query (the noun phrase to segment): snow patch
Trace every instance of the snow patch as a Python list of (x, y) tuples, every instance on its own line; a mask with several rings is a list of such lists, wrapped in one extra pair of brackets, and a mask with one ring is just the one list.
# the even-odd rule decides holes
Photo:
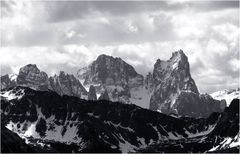
[(5, 99), (9, 101), (10, 100), (18, 99), (16, 100), (18, 100), (22, 98), (25, 94), (24, 89), (19, 89), (18, 91), (14, 91), (14, 89), (7, 91), (2, 91), (0, 94), (0, 96), (4, 97)]
[(226, 100), (227, 106), (229, 106), (232, 100), (236, 98), (240, 99), (240, 89), (238, 88), (236, 89), (227, 89), (220, 91), (215, 92), (211, 94), (210, 94), (214, 99), (221, 100)]

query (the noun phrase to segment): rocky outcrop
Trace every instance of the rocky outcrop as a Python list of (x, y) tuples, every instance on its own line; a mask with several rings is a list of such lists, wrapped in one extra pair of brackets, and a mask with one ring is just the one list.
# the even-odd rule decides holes
[(88, 100), (97, 100), (96, 91), (94, 86), (90, 86), (88, 96)]
[(218, 112), (223, 111), (226, 105), (225, 104), (215, 100), (209, 95), (205, 94), (206, 95), (200, 95), (196, 85), (190, 74), (190, 69), (188, 59), (182, 50), (174, 52), (169, 60), (165, 61), (158, 59), (154, 66), (153, 75), (154, 89), (153, 93), (151, 97), (150, 104), (149, 108), (152, 110), (156, 110), (163, 113), (168, 114), (172, 114), (172, 113), (184, 116), (203, 117), (207, 117), (213, 112)]
[(98, 99), (99, 100), (105, 100), (109, 101), (110, 100), (107, 90), (105, 90), (100, 96)]
[(1, 89), (8, 89), (8, 88), (16, 86), (16, 81), (12, 80), (11, 79), (8, 74), (0, 77), (2, 78), (0, 79), (1, 81)]
[[(126, 103), (127, 104), (135, 104), (142, 107), (167, 114), (171, 114), (183, 116), (206, 117), (213, 112), (222, 112), (226, 105), (225, 105), (224, 101), (217, 101), (213, 99), (207, 94), (201, 95), (194, 81), (191, 76), (189, 63), (187, 57), (182, 50), (180, 50), (173, 53), (171, 58), (169, 60), (165, 61), (158, 59), (154, 66), (153, 73), (149, 72), (144, 80), (143, 75), (138, 74), (132, 66), (128, 64), (120, 58), (115, 58), (111, 56), (101, 55), (88, 66), (81, 69), (77, 72), (79, 80), (72, 75), (66, 74), (62, 72), (58, 75), (53, 76), (48, 78), (47, 74), (39, 70), (36, 65), (29, 64), (21, 68), (17, 77), (16, 81), (14, 81), (8, 76), (1, 77), (1, 88), (8, 88), (17, 85), (26, 86), (38, 90), (47, 90), (49, 89), (54, 91), (61, 95), (77, 96), (84, 99), (97, 100), (95, 95), (108, 98), (110, 101)], [(90, 94), (86, 91), (90, 86), (96, 90)], [(83, 81), (83, 85), (79, 82), (79, 81)]]
[(1, 76), (1, 89), (9, 88), (11, 87), (18, 86), (22, 86), (29, 87), (36, 90), (46, 91), (50, 89), (56, 92), (61, 95), (66, 95), (79, 97), (85, 99), (87, 99), (87, 95), (88, 95), (86, 90), (78, 79), (72, 75), (68, 74), (66, 74), (62, 71), (60, 71), (59, 75), (55, 75), (51, 77), (47, 77), (49, 76), (44, 72), (39, 70), (37, 66), (34, 64), (29, 64), (25, 66), (21, 68), (20, 67), (19, 73), (16, 77), (16, 81), (10, 78), (9, 75)]
[(40, 71), (35, 64), (29, 64), (21, 68), (20, 69), (19, 73), (17, 77), (17, 85), (25, 86), (33, 88), (37, 90), (47, 90), (48, 88), (48, 75), (44, 72)]
[(60, 71), (59, 75), (54, 75), (54, 76), (49, 78), (49, 89), (50, 89), (56, 92), (61, 95), (65, 95), (74, 96), (87, 99), (86, 98), (87, 96), (87, 92), (78, 79), (73, 76), (74, 75), (65, 74), (65, 72), (61, 71)]
[(150, 91), (153, 90), (154, 86), (154, 82), (152, 73), (150, 71), (146, 76), (144, 80), (144, 84), (146, 88), (150, 90)]
[(89, 84), (99, 84), (112, 85), (116, 85), (129, 84), (129, 86), (135, 86), (136, 83), (131, 83), (130, 79), (136, 78), (143, 79), (143, 77), (136, 72), (135, 69), (120, 58), (115, 58), (111, 56), (103, 55), (101, 55), (87, 67), (80, 69), (78, 73), (78, 77), (82, 79), (84, 79), (84, 85)]
[(109, 99), (112, 101), (119, 101), (125, 103), (132, 103), (139, 104), (136, 102), (132, 102), (130, 101), (131, 97), (131, 90), (135, 88), (138, 88), (143, 86), (143, 76), (137, 73), (134, 68), (130, 65), (128, 64), (120, 58), (115, 58), (111, 56), (103, 55), (101, 55), (87, 67), (82, 68), (78, 71), (78, 75), (79, 79), (85, 81), (83, 82), (84, 86), (90, 87), (92, 85), (94, 86), (98, 95), (100, 95), (105, 91), (109, 92), (108, 93)]

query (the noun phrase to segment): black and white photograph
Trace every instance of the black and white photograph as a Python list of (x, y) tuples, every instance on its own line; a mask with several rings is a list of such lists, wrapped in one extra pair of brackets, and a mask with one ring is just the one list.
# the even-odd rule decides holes
[(118, 0), (84, 0), (0, 0), (1, 17), (0, 22), (0, 77), (1, 153), (240, 153), (239, 109), (240, 89), (240, 13), (239, 0), (233, 1), (225, 0), (164, 0), (147, 1), (135, 0), (124, 1)]

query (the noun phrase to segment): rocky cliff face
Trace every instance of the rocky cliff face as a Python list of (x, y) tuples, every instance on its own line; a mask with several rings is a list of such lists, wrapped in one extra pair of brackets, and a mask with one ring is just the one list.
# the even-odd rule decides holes
[[(8, 88), (17, 85), (26, 86), (38, 90), (47, 90), (49, 89), (54, 91), (61, 95), (77, 96), (84, 99), (97, 100), (97, 98), (105, 93), (104, 97), (108, 98), (110, 101), (119, 102), (130, 104), (135, 104), (142, 107), (168, 114), (176, 114), (182, 116), (206, 117), (213, 112), (219, 112), (224, 110), (225, 105), (224, 101), (216, 101), (206, 94), (202, 95), (200, 94), (194, 81), (191, 76), (189, 63), (187, 57), (182, 50), (180, 50), (173, 53), (171, 58), (167, 61), (157, 60), (154, 66), (153, 72), (148, 73), (144, 80), (142, 75), (138, 74), (132, 66), (128, 64), (120, 58), (115, 58), (111, 56), (101, 55), (88, 66), (81, 69), (77, 72), (79, 80), (72, 75), (66, 74), (62, 72), (58, 75), (48, 78), (47, 74), (39, 70), (36, 65), (29, 64), (22, 68), (20, 70), (15, 82), (8, 76), (2, 76), (1, 87), (4, 88)], [(85, 89), (89, 89), (90, 86), (94, 87), (96, 94), (89, 94)], [(83, 81), (83, 85), (79, 81)]]
[(80, 69), (78, 73), (79, 78), (84, 79), (84, 85), (89, 84), (97, 84), (114, 85), (118, 85), (127, 84), (131, 87), (132, 86), (136, 83), (132, 83), (131, 80), (135, 78), (139, 78), (143, 79), (143, 77), (136, 72), (135, 69), (120, 58), (115, 58), (111, 56), (104, 55), (100, 55), (95, 61), (86, 68)]
[(9, 75), (7, 74), (8, 75), (1, 76), (1, 89), (5, 89), (16, 86), (16, 81), (11, 79)]
[(132, 102), (129, 100), (133, 97), (131, 97), (131, 89), (136, 88), (142, 87), (143, 85), (143, 76), (137, 73), (134, 68), (130, 65), (128, 64), (120, 58), (115, 58), (111, 56), (103, 55), (101, 55), (87, 67), (82, 68), (78, 72), (78, 76), (80, 80), (83, 80), (83, 84), (87, 87), (94, 86), (96, 90), (96, 93), (99, 95), (106, 91), (108, 92), (109, 98), (112, 101), (119, 101), (125, 103), (132, 103), (139, 104), (136, 102)]
[(36, 90), (46, 91), (50, 89), (56, 92), (61, 95), (65, 95), (74, 96), (86, 99), (87, 97), (87, 92), (85, 88), (84, 88), (79, 80), (72, 75), (66, 74), (62, 71), (60, 71), (59, 75), (56, 75), (52, 77), (48, 77), (48, 75), (44, 72), (39, 70), (37, 66), (34, 64), (29, 64), (19, 69), (19, 75), (16, 75), (16, 80), (11, 79), (8, 75), (2, 76), (1, 79), (1, 89), (9, 88), (11, 87), (18, 86), (22, 86), (29, 87)]
[(104, 100), (109, 101), (110, 100), (107, 90), (105, 90), (100, 96), (98, 99), (99, 100)]
[(90, 86), (88, 96), (88, 100), (97, 100), (96, 91), (94, 86)]
[(207, 117), (213, 112), (219, 112), (224, 110), (225, 106), (223, 102), (217, 101), (213, 99), (209, 95), (205, 94), (206, 95), (200, 95), (196, 85), (190, 74), (190, 69), (188, 59), (182, 50), (174, 52), (169, 60), (165, 61), (158, 59), (154, 66), (153, 75), (153, 83), (154, 90), (151, 96), (150, 104), (149, 108), (152, 110), (156, 110), (163, 113), (170, 114), (174, 113), (175, 114), (186, 116), (203, 117), (201, 116)]
[(61, 70), (58, 76), (56, 75), (52, 77), (49, 78), (49, 89), (50, 89), (56, 92), (61, 95), (65, 95), (74, 96), (86, 99), (88, 94), (84, 87), (82, 85), (79, 80), (72, 75), (66, 74), (62, 71)]
[(87, 67), (80, 69), (77, 76), (83, 81), (85, 87), (92, 85), (96, 88), (96, 93), (99, 95), (106, 91), (108, 92), (109, 98), (112, 101), (118, 101), (126, 103), (133, 103), (142, 107), (146, 107), (145, 105), (149, 103), (149, 109), (161, 112), (167, 114), (177, 114), (183, 116), (206, 117), (213, 112), (221, 112), (226, 106), (224, 102), (216, 101), (206, 94), (200, 95), (197, 87), (191, 76), (189, 63), (187, 57), (182, 50), (180, 50), (173, 53), (171, 58), (167, 61), (157, 60), (154, 66), (153, 73), (149, 72), (145, 78), (137, 73), (134, 68), (122, 60), (122, 59), (104, 55), (100, 55), (94, 62)]
[(21, 68), (20, 69), (19, 73), (17, 77), (17, 85), (25, 86), (33, 88), (39, 90), (47, 90), (48, 88), (48, 75), (44, 72), (40, 71), (35, 64), (29, 64)]

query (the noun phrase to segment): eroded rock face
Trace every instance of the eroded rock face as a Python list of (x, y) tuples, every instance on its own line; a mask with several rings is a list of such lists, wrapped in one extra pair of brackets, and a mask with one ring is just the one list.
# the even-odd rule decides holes
[(22, 86), (29, 87), (36, 90), (45, 91), (49, 90), (49, 89), (54, 91), (61, 95), (66, 95), (79, 97), (85, 99), (87, 99), (87, 95), (88, 95), (86, 90), (78, 79), (72, 75), (68, 74), (66, 74), (62, 71), (60, 71), (59, 75), (55, 75), (52, 77), (47, 78), (49, 77), (48, 76), (45, 72), (39, 70), (37, 66), (34, 64), (29, 64), (19, 69), (19, 74), (14, 77), (8, 75), (2, 76), (1, 77), (1, 89), (9, 88), (11, 87), (18, 86)]
[(120, 58), (115, 58), (111, 56), (103, 55), (101, 55), (87, 67), (82, 68), (78, 71), (78, 75), (79, 79), (84, 80), (83, 84), (86, 86), (90, 87), (92, 85), (96, 88), (96, 93), (100, 95), (101, 94), (106, 91), (108, 92), (109, 99), (112, 101), (119, 101), (125, 103), (130, 103), (131, 93), (131, 89), (136, 88), (143, 86), (143, 76), (137, 73), (134, 68), (130, 65), (128, 64)]
[(111, 56), (104, 55), (100, 55), (95, 61), (86, 68), (80, 69), (78, 73), (79, 77), (85, 80), (83, 84), (93, 84), (91, 83), (100, 84), (113, 85), (117, 85), (128, 84), (131, 79), (141, 76), (137, 73), (133, 67), (125, 62), (120, 58), (115, 58)]
[(88, 100), (97, 100), (96, 91), (94, 86), (90, 86), (88, 96)]
[(188, 59), (182, 50), (179, 51), (174, 52), (169, 60), (165, 61), (158, 59), (154, 66), (153, 75), (154, 91), (151, 97), (149, 109), (153, 110), (157, 110), (163, 113), (170, 114), (174, 113), (179, 115), (199, 117), (205, 117), (214, 112), (224, 111), (225, 105), (219, 101), (214, 100), (211, 96), (207, 95), (200, 95), (196, 85), (194, 81), (191, 76), (190, 71)]
[(78, 79), (76, 78), (72, 75), (66, 74), (62, 71), (61, 70), (58, 76), (56, 75), (52, 77), (49, 78), (49, 89), (50, 89), (56, 92), (61, 95), (65, 95), (74, 96), (82, 98), (86, 98), (87, 96), (87, 92)]
[(149, 72), (146, 76), (144, 80), (144, 84), (146, 88), (152, 90), (154, 87), (154, 83), (153, 76), (151, 72)]
[(29, 64), (21, 68), (20, 69), (19, 73), (17, 77), (17, 85), (20, 85), (30, 87), (39, 90), (47, 90), (48, 88), (48, 75), (44, 72), (40, 71), (35, 64)]
[(8, 89), (8, 88), (16, 86), (16, 81), (10, 79), (9, 75), (8, 74), (0, 77), (2, 78), (0, 79), (1, 81), (1, 89)]
[(107, 90), (105, 90), (100, 96), (98, 100), (105, 100), (109, 101), (110, 100)]

